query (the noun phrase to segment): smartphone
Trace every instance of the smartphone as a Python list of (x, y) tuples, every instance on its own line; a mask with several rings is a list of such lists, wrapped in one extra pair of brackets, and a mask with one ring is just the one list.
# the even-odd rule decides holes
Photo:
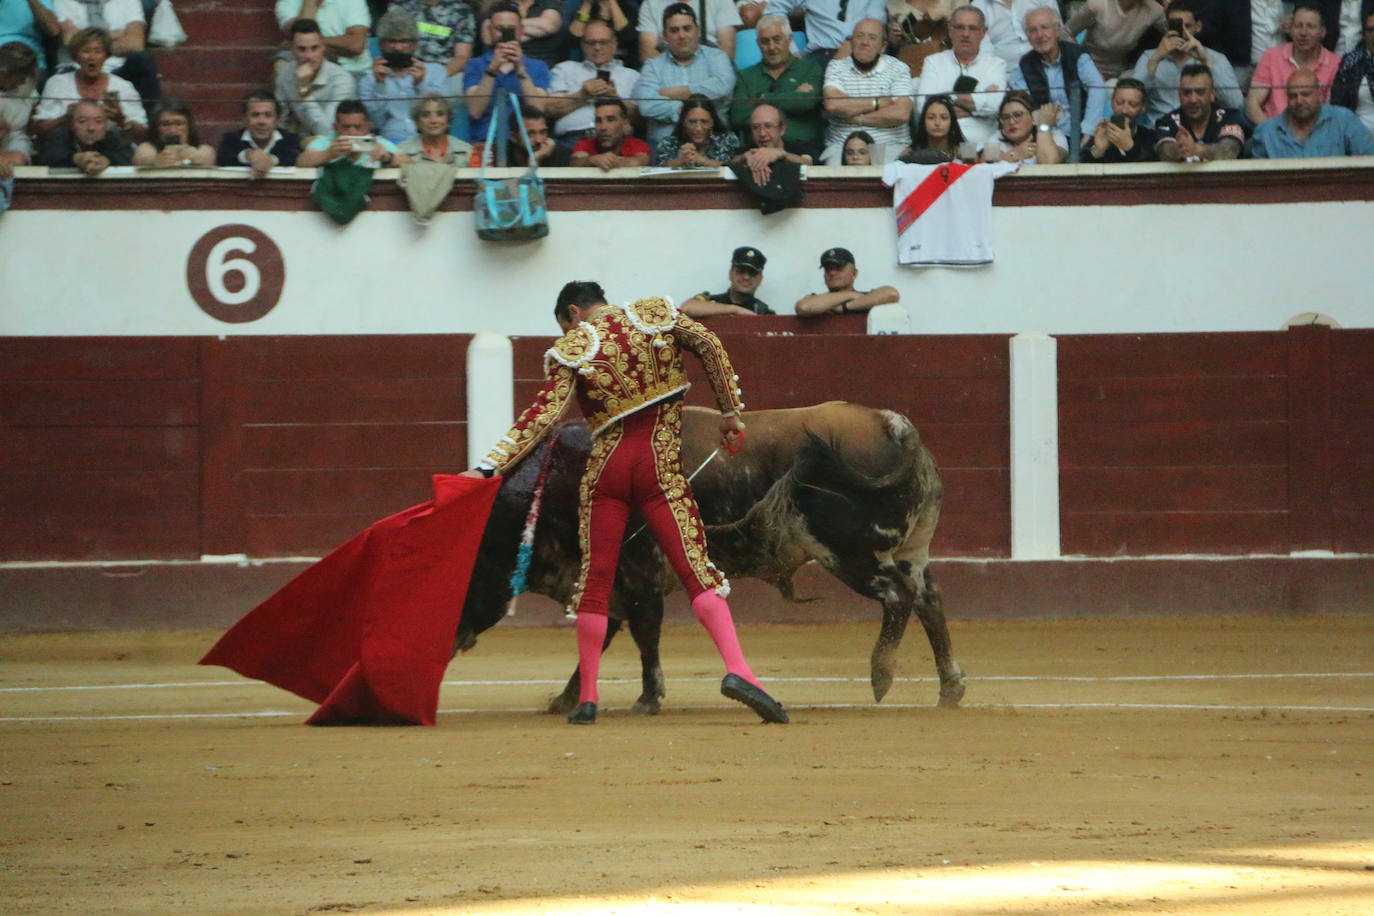
[(390, 69), (399, 71), (410, 69), (413, 64), (413, 55), (408, 52), (397, 52), (393, 51), (384, 53), (383, 57), (387, 65)]
[(952, 89), (953, 93), (968, 93), (973, 91), (977, 87), (978, 83), (977, 79), (967, 74), (963, 74), (958, 77), (954, 83)]
[(515, 28), (510, 26), (504, 26), (499, 29), (499, 42), (513, 42), (517, 41), (516, 32)]
[(1119, 114), (1113, 114), (1109, 120), (1110, 123), (1122, 129), (1126, 129), (1128, 125), (1128, 120), (1125, 115)]
[(175, 134), (164, 136), (164, 146), (182, 145), (183, 141), (182, 135)]
[(1183, 38), (1187, 38), (1189, 34), (1183, 20), (1179, 18), (1170, 17), (1167, 21), (1169, 31)]
[(119, 101), (119, 96), (117, 91), (107, 91), (104, 96), (104, 99), (107, 104), (117, 104)]
[(349, 136), (348, 139), (351, 150), (355, 152), (369, 153), (373, 150), (375, 143), (375, 138), (369, 134), (365, 136)]
[(609, 71), (604, 69), (598, 69), (595, 74), (597, 79), (609, 83), (611, 80), (611, 76)]

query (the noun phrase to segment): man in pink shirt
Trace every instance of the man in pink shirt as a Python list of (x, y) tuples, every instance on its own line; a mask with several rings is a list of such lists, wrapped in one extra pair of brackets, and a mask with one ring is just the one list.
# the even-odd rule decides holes
[(1313, 71), (1317, 76), (1324, 102), (1329, 98), (1330, 88), (1340, 63), (1340, 57), (1321, 45), (1326, 33), (1321, 7), (1309, 2), (1300, 2), (1295, 6), (1290, 33), (1293, 41), (1270, 48), (1265, 52), (1254, 71), (1246, 102), (1246, 114), (1255, 125), (1283, 113), (1287, 106), (1286, 86), (1289, 78), (1299, 69)]

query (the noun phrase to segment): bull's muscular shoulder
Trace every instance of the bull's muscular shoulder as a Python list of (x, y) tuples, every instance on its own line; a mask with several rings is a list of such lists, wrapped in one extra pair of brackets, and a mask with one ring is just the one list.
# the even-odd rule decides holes
[(628, 303), (623, 307), (628, 321), (641, 332), (650, 335), (662, 334), (674, 327), (678, 314), (678, 310), (670, 297), (653, 297)]
[(566, 333), (545, 353), (546, 366), (552, 363), (557, 363), (574, 370), (579, 369), (595, 359), (600, 350), (600, 335), (593, 325), (583, 322)]

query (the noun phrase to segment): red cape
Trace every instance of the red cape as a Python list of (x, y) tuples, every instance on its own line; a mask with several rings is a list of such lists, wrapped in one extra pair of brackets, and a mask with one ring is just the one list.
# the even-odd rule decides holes
[(449, 661), (463, 603), (489, 511), (502, 481), (449, 475), (433, 475), (434, 499), (379, 521), (297, 576), (230, 629), (199, 663), (223, 666), (246, 676), (265, 681), (321, 704), (306, 724), (434, 724), (441, 681)]

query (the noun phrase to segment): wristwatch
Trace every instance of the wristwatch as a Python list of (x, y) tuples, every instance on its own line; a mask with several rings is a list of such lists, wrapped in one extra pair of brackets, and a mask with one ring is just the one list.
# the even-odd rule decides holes
[(1051, 130), (1051, 126), (1046, 124), (1042, 124), (1037, 126), (1040, 133), (1049, 133)]

